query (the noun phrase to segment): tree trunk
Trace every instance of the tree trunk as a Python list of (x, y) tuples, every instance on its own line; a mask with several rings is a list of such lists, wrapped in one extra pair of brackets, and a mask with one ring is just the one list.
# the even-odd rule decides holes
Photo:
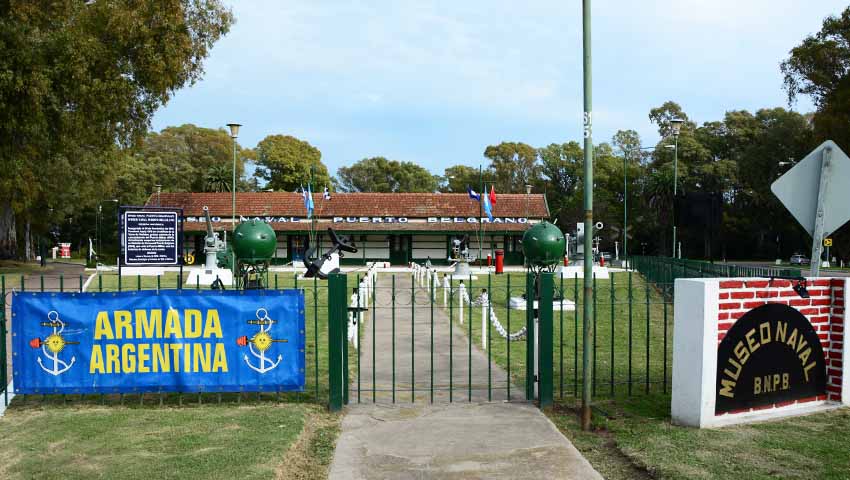
[(25, 260), (30, 261), (34, 259), (33, 250), (31, 230), (31, 223), (29, 219), (25, 222)]
[(13, 210), (8, 200), (0, 204), (0, 257), (5, 259), (17, 257), (17, 238), (15, 218)]

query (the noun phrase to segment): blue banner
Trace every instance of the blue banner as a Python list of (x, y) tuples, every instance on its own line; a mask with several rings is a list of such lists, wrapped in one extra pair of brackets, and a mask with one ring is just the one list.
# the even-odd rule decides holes
[(305, 324), (303, 291), (297, 290), (223, 291), (170, 290), (112, 293), (14, 293), (12, 306), (14, 391), (23, 394), (75, 393), (303, 391), (305, 382)]

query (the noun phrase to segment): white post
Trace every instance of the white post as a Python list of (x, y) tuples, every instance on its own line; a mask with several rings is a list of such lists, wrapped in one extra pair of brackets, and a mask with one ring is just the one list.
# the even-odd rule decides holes
[(488, 295), (486, 294), (482, 294), (481, 299), (481, 327), (482, 349), (487, 350), (487, 314), (489, 302)]
[(431, 290), (432, 296), (432, 300), (436, 302), (436, 291), (437, 289), (440, 284), (438, 275), (436, 271), (433, 271), (432, 279), (432, 283), (433, 287)]
[[(364, 319), (364, 311), (359, 309), (365, 306), (365, 299), (363, 294), (362, 296), (362, 289), (358, 293), (357, 302), (358, 300), (358, 323), (362, 323)], [(357, 330), (359, 333), (359, 328)]]
[[(357, 348), (357, 333), (358, 329), (357, 320), (358, 316), (356, 312), (351, 312), (349, 316), (348, 331), (348, 340), (353, 343), (355, 348)], [(351, 297), (350, 304), (351, 307), (358, 307), (357, 294), (353, 293)]]
[(442, 287), (443, 293), (443, 307), (447, 309), (448, 303), (448, 292), (450, 287), (449, 283), (448, 278), (449, 277), (445, 276), (443, 278), (443, 283)]
[(464, 301), (464, 297), (465, 287), (463, 283), (460, 283), (458, 288), (459, 310), (459, 315), (461, 326), (464, 321), (463, 309)]

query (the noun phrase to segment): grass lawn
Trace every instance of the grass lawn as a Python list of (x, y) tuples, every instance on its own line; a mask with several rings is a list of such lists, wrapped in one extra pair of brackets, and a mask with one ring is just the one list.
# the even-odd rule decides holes
[(589, 433), (580, 431), (575, 410), (571, 405), (560, 404), (546, 413), (601, 473), (607, 479), (661, 478), (666, 479), (742, 479), (799, 478), (850, 479), (850, 445), (847, 440), (850, 432), (850, 409), (840, 409), (831, 412), (770, 422), (717, 429), (698, 429), (674, 426), (670, 422), (670, 397), (663, 395), (650, 395), (597, 403), (593, 418), (595, 430)]
[[(595, 320), (592, 366), (595, 378), (594, 396), (606, 396), (660, 392), (669, 387), (672, 374), (673, 307), (671, 301), (665, 298), (657, 288), (646, 283), (639, 274), (615, 273), (609, 279), (596, 281)], [(555, 278), (555, 290), (564, 292), (564, 298), (577, 303), (575, 311), (553, 311), (553, 324), (554, 344), (553, 352), (554, 380), (554, 394), (556, 398), (567, 398), (581, 391), (583, 335), (582, 313), (583, 305), (583, 280)], [(525, 291), (525, 274), (480, 275), (476, 280), (465, 280), (473, 299), (486, 287), (490, 293), (491, 306), (502, 325), (513, 333), (525, 325), (525, 311), (507, 309), (508, 299), (513, 296), (521, 296)], [(526, 344), (525, 340), (510, 342), (510, 361), (508, 361), (508, 342), (490, 325), (488, 352), (492, 360), (507, 370), (509, 364), (513, 385), (521, 388), (525, 384)], [(456, 304), (451, 313), (457, 327), (468, 335), (470, 323), (475, 347), (481, 347), (481, 307), (464, 308), (464, 325), (460, 326)], [(442, 293), (438, 292), (438, 300), (442, 306)]]
[(309, 405), (265, 403), (239, 406), (231, 404), (183, 408), (138, 408), (86, 406), (63, 407), (13, 404), (0, 421), (0, 478), (9, 479), (27, 478), (58, 479), (120, 478), (131, 479), (190, 478), (224, 479), (237, 478), (292, 478), (286, 473), (290, 464), (313, 465), (301, 474), (301, 478), (323, 478), (331, 460), (340, 416), (326, 413), (325, 408)]

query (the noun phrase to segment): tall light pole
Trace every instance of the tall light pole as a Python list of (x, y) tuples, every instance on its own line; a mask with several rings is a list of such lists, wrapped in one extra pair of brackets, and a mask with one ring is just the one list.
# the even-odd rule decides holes
[(235, 220), (236, 208), (236, 202), (237, 180), (236, 176), (237, 154), (237, 146), (236, 142), (241, 124), (235, 123), (230, 123), (226, 125), (230, 128), (230, 135), (232, 139), (233, 158), (232, 177), (232, 230), (235, 230), (236, 226)]
[(525, 212), (526, 222), (527, 228), (529, 228), (529, 224), (528, 222), (529, 218), (530, 204), (530, 196), (532, 189), (532, 185), (528, 184), (525, 185), (526, 193), (526, 205)]
[[(628, 187), (627, 189), (628, 181), (628, 173), (627, 169), (629, 157), (628, 152), (624, 151), (623, 165), (624, 167), (624, 198), (623, 202), (624, 206), (623, 242), (623, 258), (624, 265), (627, 265), (628, 259), (628, 246), (627, 242), (628, 228)], [(652, 147), (639, 147), (636, 149), (639, 153), (645, 151), (658, 149), (654, 146)], [(674, 146), (669, 144), (663, 146), (666, 148), (674, 148)]]
[(628, 226), (628, 191), (627, 187), (628, 183), (628, 154), (624, 153), (623, 163), (624, 171), (624, 196), (623, 200), (624, 210), (623, 239), (623, 267), (628, 268), (628, 261), (627, 238), (628, 234), (627, 230)]
[(593, 284), (591, 280), (593, 274), (592, 265), (592, 248), (593, 226), (593, 151), (592, 128), (592, 95), (591, 0), (583, 0), (583, 80), (584, 102), (583, 124), (584, 130), (584, 208), (585, 212), (584, 225), (585, 234), (584, 239), (584, 257), (583, 262), (584, 270), (583, 343), (583, 384), (581, 414), (581, 426), (583, 430), (589, 430), (591, 425), (591, 395), (592, 373), (590, 368), (591, 364), (591, 346), (593, 342), (593, 329), (591, 323), (593, 319)]
[[(102, 207), (104, 203), (113, 202), (117, 204), (120, 203), (118, 199), (108, 199), (102, 201), (98, 203), (97, 217), (97, 257), (99, 258), (102, 249), (101, 236), (102, 231), (103, 227), (102, 222), (103, 215), (102, 214)], [(119, 243), (120, 245), (120, 238)]]
[(678, 140), (682, 125), (684, 120), (677, 118), (673, 118), (670, 122), (671, 128), (671, 132), (674, 137), (675, 142), (674, 145), (674, 176), (673, 203), (674, 207), (673, 224), (673, 258), (677, 257), (676, 253), (677, 249), (677, 221), (675, 212), (675, 208), (677, 200), (678, 170)]

